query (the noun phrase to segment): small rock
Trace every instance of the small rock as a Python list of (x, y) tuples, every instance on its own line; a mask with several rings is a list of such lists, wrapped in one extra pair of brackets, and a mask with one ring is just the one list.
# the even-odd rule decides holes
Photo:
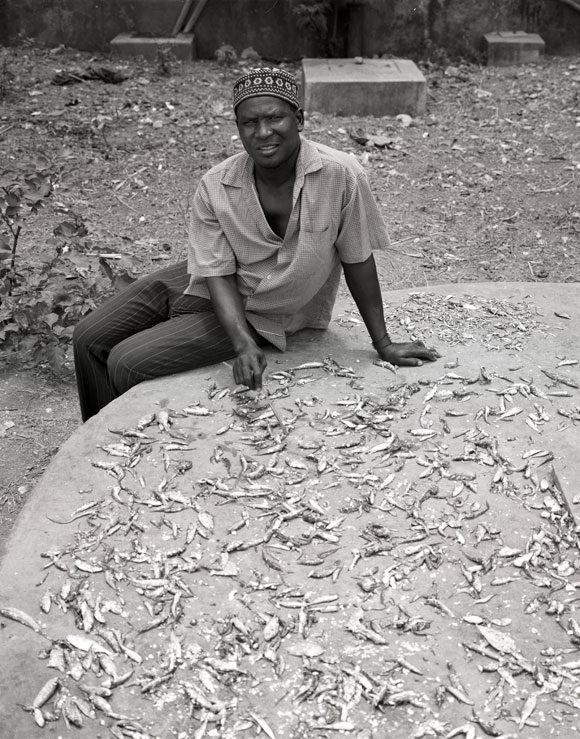
[(402, 127), (406, 128), (411, 126), (413, 122), (413, 118), (409, 115), (407, 114), (397, 114), (396, 119), (401, 123)]

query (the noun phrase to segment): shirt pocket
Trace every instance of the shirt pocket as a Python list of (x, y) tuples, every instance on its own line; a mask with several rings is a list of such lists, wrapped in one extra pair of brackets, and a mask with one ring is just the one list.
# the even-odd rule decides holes
[(304, 219), (301, 224), (301, 231), (309, 233), (323, 233), (329, 230), (331, 226), (331, 219), (327, 208), (323, 208), (316, 211), (311, 212)]

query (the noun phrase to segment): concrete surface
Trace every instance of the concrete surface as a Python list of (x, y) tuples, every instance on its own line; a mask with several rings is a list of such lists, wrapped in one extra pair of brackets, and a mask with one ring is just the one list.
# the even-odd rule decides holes
[(426, 80), (413, 61), (405, 59), (364, 59), (361, 64), (352, 59), (302, 59), (302, 87), (305, 110), (341, 115), (352, 115), (393, 116), (404, 113), (414, 116), (422, 115), (425, 111), (426, 99)]
[(160, 50), (169, 50), (174, 57), (181, 61), (192, 61), (195, 57), (195, 41), (194, 34), (181, 33), (173, 37), (149, 37), (132, 34), (119, 34), (111, 40), (111, 51), (122, 58), (132, 58), (139, 56), (149, 59), (155, 59)]
[(487, 65), (492, 66), (505, 66), (537, 62), (541, 59), (545, 50), (545, 43), (542, 37), (535, 33), (527, 33), (522, 31), (512, 32), (503, 32), (484, 34), (484, 41), (487, 54)]
[[(580, 702), (579, 552), (578, 457), (580, 292), (578, 284), (452, 284), (385, 295), (388, 322), (395, 339), (419, 336), (442, 352), (439, 362), (395, 372), (378, 364), (351, 300), (342, 293), (329, 332), (305, 332), (291, 339), (288, 353), (270, 353), (264, 394), (235, 394), (230, 368), (225, 364), (139, 385), (77, 430), (54, 459), (19, 518), (0, 568), (0, 736), (15, 739), (46, 737), (132, 737), (137, 739), (349, 737), (383, 739), (487, 736), (568, 739), (578, 736)], [(21, 610), (38, 623), (39, 632), (17, 621), (27, 618), (9, 608)]]

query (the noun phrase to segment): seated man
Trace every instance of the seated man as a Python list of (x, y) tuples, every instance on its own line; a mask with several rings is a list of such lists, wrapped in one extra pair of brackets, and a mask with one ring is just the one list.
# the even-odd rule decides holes
[(261, 387), (266, 361), (264, 346), (272, 345), (284, 351), (287, 335), (306, 327), (326, 328), (329, 324), (342, 270), (379, 357), (395, 365), (418, 365), (441, 356), (420, 341), (392, 343), (385, 325), (381, 293), (372, 251), (388, 244), (388, 234), (362, 168), (354, 157), (301, 137), (304, 123), (297, 79), (285, 70), (264, 68), (252, 70), (235, 82), (233, 100), (238, 131), (245, 151), (228, 158), (205, 173), (195, 194), (189, 231), (188, 260), (138, 280), (79, 322), (73, 337), (78, 388), (83, 420), (87, 420), (113, 399), (144, 380), (205, 366), (233, 358), (234, 380), (255, 390)]

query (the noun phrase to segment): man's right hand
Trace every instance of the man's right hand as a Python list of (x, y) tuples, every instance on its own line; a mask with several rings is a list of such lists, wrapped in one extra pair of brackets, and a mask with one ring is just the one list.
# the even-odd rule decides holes
[(235, 382), (246, 386), (252, 390), (258, 390), (262, 388), (262, 378), (263, 372), (267, 364), (266, 356), (259, 346), (255, 345), (246, 349), (239, 353), (234, 362), (233, 367), (233, 373)]
[(206, 281), (216, 316), (231, 340), (236, 356), (233, 366), (234, 381), (238, 384), (242, 384), (253, 390), (262, 389), (262, 375), (267, 363), (264, 353), (254, 340), (252, 334), (253, 330), (247, 323), (243, 301), (238, 288), (236, 274), (207, 278)]

